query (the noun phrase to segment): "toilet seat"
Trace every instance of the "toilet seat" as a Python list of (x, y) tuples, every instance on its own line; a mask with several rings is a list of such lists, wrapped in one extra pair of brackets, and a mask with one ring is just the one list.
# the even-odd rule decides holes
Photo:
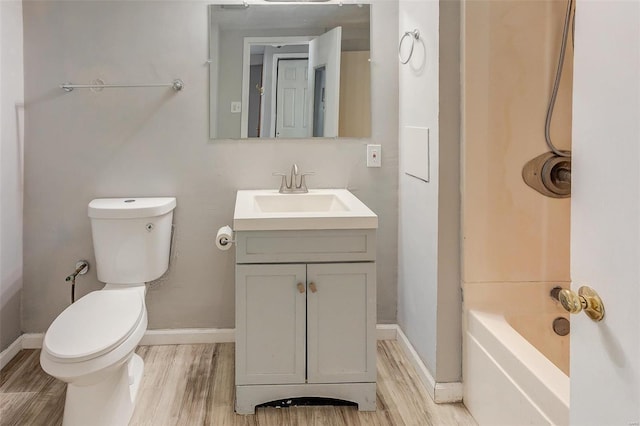
[(117, 347), (132, 334), (144, 316), (145, 309), (143, 296), (139, 291), (123, 290), (105, 290), (92, 292), (83, 297), (65, 309), (50, 326), (44, 338), (43, 349), (58, 362), (79, 362), (89, 360), (100, 356)]

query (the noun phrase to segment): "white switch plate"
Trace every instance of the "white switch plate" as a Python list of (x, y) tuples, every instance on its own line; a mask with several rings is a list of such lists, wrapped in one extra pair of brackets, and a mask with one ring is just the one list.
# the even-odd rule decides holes
[(381, 145), (377, 144), (367, 144), (367, 167), (381, 167)]
[(240, 113), (241, 111), (241, 102), (231, 102), (231, 113)]

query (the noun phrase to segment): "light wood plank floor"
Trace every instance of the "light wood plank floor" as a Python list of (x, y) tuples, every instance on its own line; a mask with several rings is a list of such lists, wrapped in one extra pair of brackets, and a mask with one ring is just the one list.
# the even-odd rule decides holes
[[(457, 425), (476, 425), (473, 419), (462, 404), (434, 404), (419, 381), (414, 370), (395, 341), (380, 341), (378, 345), (377, 412), (359, 412), (352, 406), (310, 406), (281, 408), (258, 408), (255, 415), (241, 416), (233, 412), (234, 386), (234, 347), (233, 343), (188, 345), (142, 346), (136, 350), (145, 361), (145, 370), (136, 408), (130, 425), (162, 426), (167, 425), (275, 426), (296, 425), (306, 426), (319, 425), (328, 426), (351, 425), (373, 426), (378, 425), (400, 426)], [(38, 350), (22, 350), (0, 373), (0, 425), (61, 425), (66, 385), (41, 371)]]

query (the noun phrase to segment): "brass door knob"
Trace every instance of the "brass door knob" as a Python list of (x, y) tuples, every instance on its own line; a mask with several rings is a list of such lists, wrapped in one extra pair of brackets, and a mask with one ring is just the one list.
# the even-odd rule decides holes
[(595, 321), (601, 321), (604, 317), (605, 313), (604, 304), (596, 291), (586, 286), (579, 287), (578, 294), (569, 289), (564, 289), (559, 292), (558, 299), (565, 310), (570, 313), (575, 314), (583, 310), (588, 317)]
[(299, 292), (300, 293), (305, 293), (305, 287), (303, 283), (299, 283), (297, 284), (297, 288)]
[(316, 293), (317, 292), (317, 288), (315, 284), (316, 283), (311, 282), (310, 284), (309, 282), (309, 289), (310, 289), (312, 293)]

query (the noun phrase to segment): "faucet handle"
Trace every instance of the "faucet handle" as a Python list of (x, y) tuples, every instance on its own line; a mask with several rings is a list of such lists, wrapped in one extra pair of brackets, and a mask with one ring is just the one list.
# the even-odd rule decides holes
[(299, 174), (300, 178), (301, 176), (301, 186), (303, 185), (304, 181), (304, 177), (307, 176), (311, 175), (315, 175), (315, 172), (304, 172)]
[(313, 175), (316, 173), (312, 172), (303, 172), (305, 173), (300, 173), (300, 183), (297, 187), (298, 192), (307, 193), (308, 191), (308, 187), (307, 189), (305, 177), (309, 175)]
[(287, 184), (286, 173), (274, 172), (271, 174), (274, 176), (280, 176), (281, 178), (281, 184), (279, 190), (280, 193), (284, 193), (286, 190), (291, 188), (292, 184)]

